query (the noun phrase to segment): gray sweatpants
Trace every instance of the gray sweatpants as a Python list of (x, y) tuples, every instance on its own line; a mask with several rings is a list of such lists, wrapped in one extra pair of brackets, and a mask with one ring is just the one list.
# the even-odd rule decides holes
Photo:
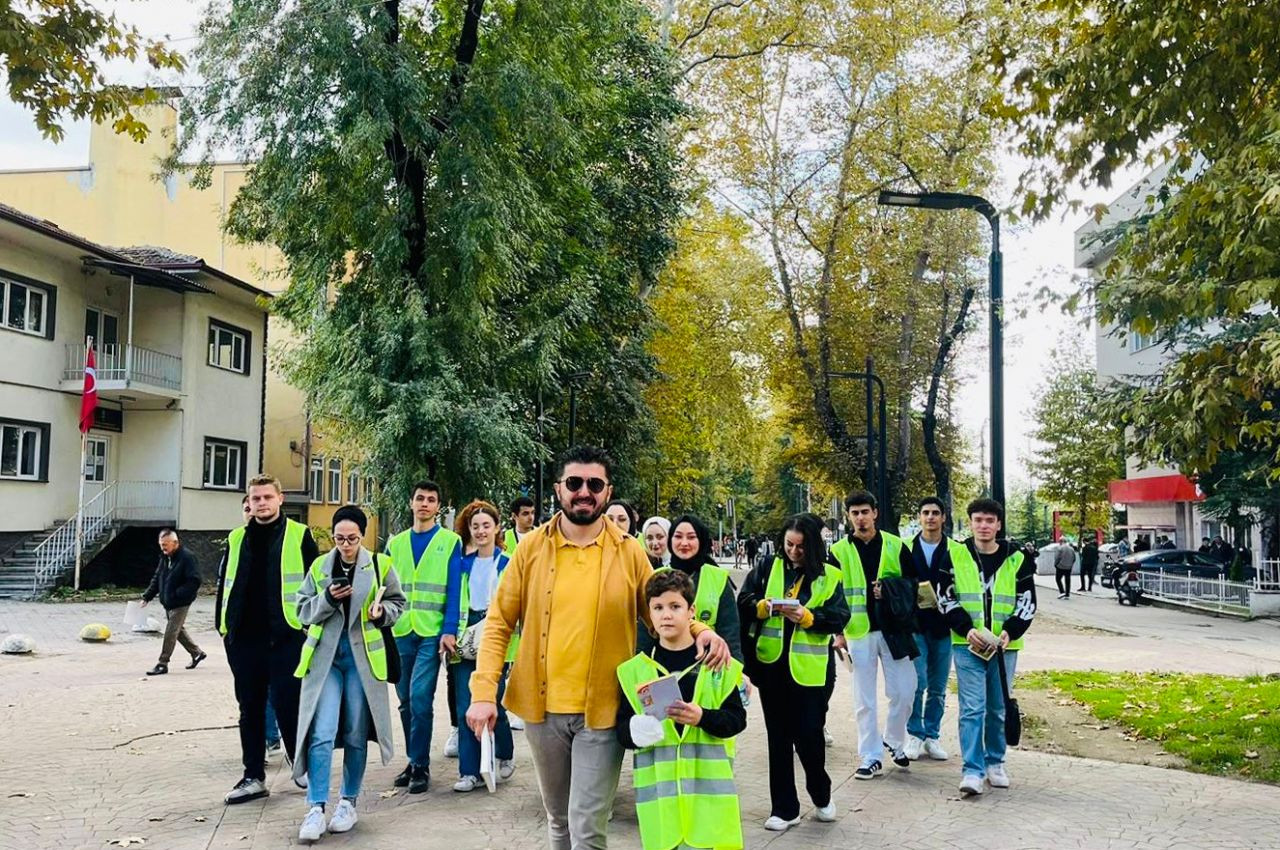
[(526, 722), (525, 736), (530, 748), (548, 820), (549, 846), (552, 850), (605, 850), (607, 846), (607, 827), (620, 776), (623, 752), (613, 729), (599, 730), (585, 728), (583, 714), (548, 714), (542, 723)]

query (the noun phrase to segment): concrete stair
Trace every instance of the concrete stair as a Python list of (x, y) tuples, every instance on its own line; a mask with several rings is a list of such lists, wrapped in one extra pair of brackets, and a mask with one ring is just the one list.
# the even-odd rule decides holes
[[(42, 596), (57, 585), (59, 579), (74, 569), (74, 556), (67, 557), (61, 566), (57, 577), (43, 587), (37, 587), (37, 560), (36, 549), (65, 523), (60, 523), (53, 528), (33, 533), (0, 561), (0, 598), (29, 599)], [(120, 523), (110, 523), (93, 538), (86, 537), (83, 546), (82, 565), (87, 565), (117, 535)]]

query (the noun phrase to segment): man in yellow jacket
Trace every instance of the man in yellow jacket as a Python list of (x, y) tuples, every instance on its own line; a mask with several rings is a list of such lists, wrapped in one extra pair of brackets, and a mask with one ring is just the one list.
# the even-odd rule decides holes
[[(531, 532), (520, 544), (491, 602), (471, 688), (473, 700), (466, 721), (477, 734), (495, 724), (497, 710), (495, 700), (509, 639), (517, 624), (522, 624), (522, 638), (507, 686), (504, 706), (523, 718), (548, 820), (549, 843), (552, 850), (606, 847), (608, 819), (619, 780), (623, 752), (614, 732), (620, 697), (615, 670), (635, 653), (637, 619), (650, 622), (644, 588), (653, 570), (641, 546), (604, 518), (604, 509), (612, 495), (609, 456), (599, 448), (584, 446), (569, 449), (560, 459), (555, 490), (561, 509), (549, 522)], [(701, 657), (713, 669), (725, 668), (731, 657), (727, 643), (702, 623), (690, 625)]]

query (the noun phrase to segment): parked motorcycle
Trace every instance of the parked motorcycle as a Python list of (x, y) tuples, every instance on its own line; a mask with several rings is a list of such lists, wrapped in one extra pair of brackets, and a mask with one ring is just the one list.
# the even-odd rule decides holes
[(1127, 602), (1134, 607), (1138, 606), (1143, 593), (1139, 572), (1136, 567), (1119, 564), (1111, 571), (1111, 582), (1116, 592), (1118, 603), (1122, 605)]

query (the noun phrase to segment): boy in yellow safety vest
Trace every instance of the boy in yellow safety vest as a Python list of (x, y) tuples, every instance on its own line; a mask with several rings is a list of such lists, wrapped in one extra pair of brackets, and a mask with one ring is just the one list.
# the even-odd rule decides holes
[[(743, 847), (739, 802), (734, 779), (730, 740), (746, 728), (746, 711), (738, 692), (743, 665), (734, 659), (725, 670), (713, 672), (698, 663), (698, 650), (690, 633), (695, 589), (688, 575), (676, 569), (656, 572), (646, 584), (646, 597), (659, 644), (621, 664), (616, 670), (622, 693), (615, 729), (620, 744), (635, 751), (633, 771), (637, 814), (644, 850), (669, 850), (676, 847), (728, 849)], [(659, 687), (650, 692), (643, 686), (673, 674), (677, 677), (680, 698), (668, 704), (661, 717), (645, 712), (665, 700)]]

